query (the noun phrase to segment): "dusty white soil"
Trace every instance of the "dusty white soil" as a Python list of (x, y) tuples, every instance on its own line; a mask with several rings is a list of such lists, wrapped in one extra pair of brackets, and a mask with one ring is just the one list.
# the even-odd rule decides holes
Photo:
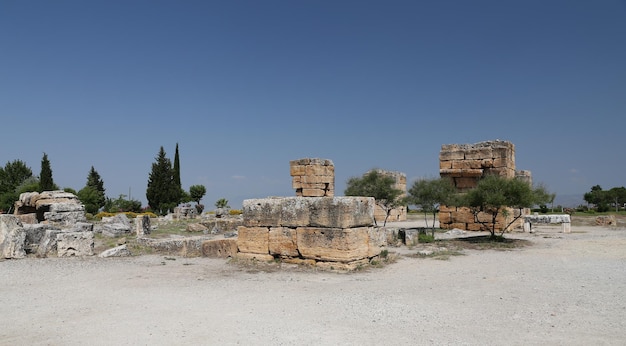
[[(483, 250), (465, 250), (466, 256), (456, 256), (444, 261), (427, 258), (404, 257), (390, 266), (348, 274), (304, 270), (287, 266), (279, 270), (265, 271), (257, 267), (241, 267), (218, 259), (144, 256), (123, 259), (69, 258), (7, 260), (0, 263), (0, 345), (106, 345), (171, 344), (378, 345), (622, 345), (626, 342), (626, 230), (595, 227), (573, 227), (571, 234), (561, 234), (558, 227), (541, 227), (536, 234), (513, 233), (507, 236), (529, 239), (533, 246), (509, 251)], [(415, 250), (403, 248), (401, 253), (410, 253)]]

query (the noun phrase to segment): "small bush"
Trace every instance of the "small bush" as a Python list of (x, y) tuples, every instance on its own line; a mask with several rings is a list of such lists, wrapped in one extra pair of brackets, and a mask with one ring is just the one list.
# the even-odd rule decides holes
[(231, 209), (230, 211), (229, 209), (229, 215), (236, 216), (236, 215), (240, 215), (242, 214), (242, 210), (235, 209)]
[(435, 241), (435, 239), (433, 235), (429, 234), (424, 234), (420, 233), (418, 236), (418, 242), (421, 243), (431, 243)]

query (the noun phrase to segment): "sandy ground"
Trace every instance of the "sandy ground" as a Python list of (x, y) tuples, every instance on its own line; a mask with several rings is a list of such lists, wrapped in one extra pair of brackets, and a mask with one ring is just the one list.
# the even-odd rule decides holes
[[(457, 256), (444, 261), (427, 258), (403, 257), (391, 265), (348, 274), (299, 269), (290, 265), (273, 272), (230, 264), (223, 260), (200, 258), (167, 258), (155, 255), (118, 259), (89, 258), (8, 260), (0, 262), (0, 345), (146, 345), (150, 344), (261, 345), (505, 345), (624, 345), (626, 341), (626, 230), (595, 227), (574, 227), (571, 234), (559, 234), (560, 227), (541, 227), (536, 234), (513, 233), (508, 236), (532, 240), (533, 246), (509, 251), (483, 250), (465, 250), (466, 256)], [(400, 248), (401, 253), (412, 253), (415, 249)]]

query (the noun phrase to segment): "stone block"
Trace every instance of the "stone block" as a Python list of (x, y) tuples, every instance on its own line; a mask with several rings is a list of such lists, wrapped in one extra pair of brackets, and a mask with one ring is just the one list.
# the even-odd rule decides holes
[(258, 254), (269, 254), (269, 227), (252, 227), (240, 226), (238, 229), (238, 233), (237, 244), (239, 252)]
[(353, 271), (361, 267), (366, 267), (369, 263), (369, 259), (362, 259), (360, 260), (352, 261), (348, 263), (328, 262), (321, 261), (315, 263), (316, 267), (324, 270), (337, 271)]
[(12, 215), (0, 214), (0, 255), (2, 258), (13, 259), (22, 258), (26, 256), (24, 248), (26, 237), (26, 233), (20, 220), (16, 216)]
[(37, 214), (35, 213), (27, 213), (29, 214), (14, 215), (19, 218), (19, 219), (23, 225), (30, 224), (38, 224)]
[(135, 225), (136, 235), (139, 237), (146, 235), (149, 235), (151, 232), (151, 224), (150, 217), (147, 215), (140, 215), (135, 218)]
[(302, 192), (301, 193), (303, 197), (322, 197), (326, 196), (326, 192), (324, 189), (314, 188), (302, 188)]
[(368, 257), (369, 247), (369, 227), (350, 228), (346, 229), (332, 228), (306, 227), (297, 227), (297, 239), (298, 249), (303, 258), (325, 261), (346, 262), (351, 262)]
[(291, 258), (283, 258), (282, 260), (284, 263), (302, 265), (311, 266), (315, 266), (317, 262), (317, 261), (311, 259)]
[(93, 232), (64, 232), (56, 234), (57, 248), (57, 253), (58, 257), (85, 256), (89, 256), (93, 255), (94, 243), (94, 237)]
[(282, 257), (299, 257), (297, 245), (296, 228), (278, 227), (271, 227), (269, 231), (269, 253), (272, 255), (278, 255)]
[(440, 170), (443, 169), (452, 169), (452, 163), (455, 161), (440, 161)]
[(455, 187), (458, 189), (463, 190), (471, 189), (476, 187), (478, 183), (478, 178), (470, 177), (455, 177), (454, 180)]
[(492, 158), (492, 148), (490, 147), (478, 147), (480, 148), (475, 148), (469, 149), (465, 151), (465, 159), (468, 160), (477, 160), (488, 159)]
[(211, 240), (205, 240), (202, 244), (202, 257), (219, 258), (223, 258), (234, 257), (237, 253), (238, 250), (237, 245), (237, 239), (213, 239)]
[(118, 257), (128, 257), (132, 255), (130, 251), (128, 249), (126, 244), (124, 244), (104, 251), (97, 256), (101, 258)]
[(293, 164), (294, 165), (290, 165), (290, 175), (293, 177), (302, 176), (306, 174), (306, 167), (305, 165)]
[(440, 154), (440, 161), (462, 160), (466, 159), (465, 158), (465, 154), (464, 151), (458, 150), (444, 151), (443, 148)]
[(57, 240), (56, 236), (60, 233), (67, 232), (59, 229), (46, 229), (44, 234), (39, 243), (37, 250), (37, 257), (47, 257), (50, 253), (57, 254)]
[(369, 238), (368, 247), (368, 253), (367, 257), (371, 258), (380, 254), (382, 249), (387, 243), (387, 232), (385, 228), (373, 227), (368, 227), (368, 234)]
[(310, 221), (309, 225), (313, 227), (340, 228), (349, 228), (365, 226), (373, 226), (374, 222), (373, 218), (375, 203), (373, 198), (369, 197), (326, 197), (313, 200), (309, 208), (310, 212)]

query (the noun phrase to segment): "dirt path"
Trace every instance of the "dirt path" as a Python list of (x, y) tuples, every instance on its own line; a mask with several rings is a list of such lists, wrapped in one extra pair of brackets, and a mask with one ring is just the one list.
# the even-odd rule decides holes
[(534, 246), (508, 251), (467, 250), (465, 255), (445, 261), (404, 257), (388, 267), (349, 274), (312, 271), (290, 267), (270, 272), (228, 264), (221, 260), (198, 258), (167, 259), (162, 256), (145, 256), (122, 259), (61, 259), (55, 258), (0, 261), (0, 345), (67, 345), (90, 344), (103, 345), (170, 344), (381, 345), (451, 344), (458, 345), (587, 345), (592, 344), (621, 345), (626, 338), (626, 230), (574, 227), (572, 234), (558, 234), (558, 228), (544, 227), (535, 234), (510, 235), (531, 240)]

